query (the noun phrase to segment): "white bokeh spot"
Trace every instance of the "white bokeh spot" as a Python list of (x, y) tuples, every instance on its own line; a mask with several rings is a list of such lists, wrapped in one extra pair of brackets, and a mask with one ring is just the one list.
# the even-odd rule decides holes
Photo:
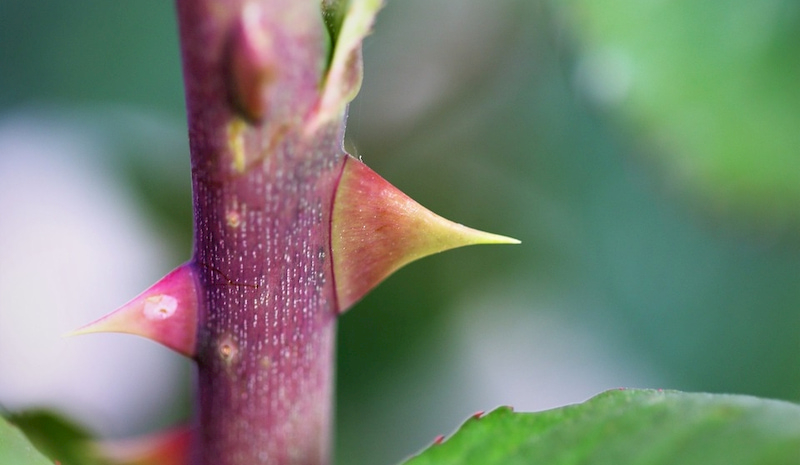
[(140, 292), (171, 266), (164, 262), (165, 243), (153, 231), (98, 162), (108, 150), (86, 131), (75, 130), (80, 126), (30, 116), (0, 118), (0, 319), (0, 405), (10, 410), (38, 407), (54, 408), (73, 416), (101, 434), (113, 436), (140, 431), (170, 405), (180, 389), (181, 362), (177, 355), (145, 340), (119, 335), (95, 335), (66, 338), (62, 335), (109, 312)]

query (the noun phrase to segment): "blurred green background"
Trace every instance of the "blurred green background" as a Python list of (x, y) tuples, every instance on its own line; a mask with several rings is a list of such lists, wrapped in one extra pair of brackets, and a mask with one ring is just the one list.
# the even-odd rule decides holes
[[(524, 411), (580, 401), (603, 389), (624, 386), (739, 393), (800, 400), (800, 208), (800, 3), (789, 0), (697, 2), (687, 1), (389, 0), (365, 46), (365, 80), (361, 93), (350, 109), (347, 147), (375, 170), (424, 205), (453, 220), (523, 240), (521, 246), (466, 248), (412, 264), (389, 279), (341, 319), (338, 361), (337, 458), (341, 464), (394, 463), (452, 429), (470, 413), (508, 403)], [(164, 273), (189, 255), (191, 236), (189, 178), (180, 65), (172, 4), (166, 0), (29, 2), (6, 0), (0, 3), (0, 122), (23, 115), (86, 133), (104, 142), (103, 174), (146, 215), (146, 224), (169, 244)], [(176, 396), (170, 419), (186, 414), (189, 374), (183, 367), (184, 390)], [(0, 372), (0, 388), (11, 380)]]

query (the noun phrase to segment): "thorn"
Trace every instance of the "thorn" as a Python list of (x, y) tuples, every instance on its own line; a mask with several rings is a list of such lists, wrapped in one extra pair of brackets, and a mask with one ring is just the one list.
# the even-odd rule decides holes
[(153, 340), (189, 357), (193, 357), (195, 349), (197, 318), (199, 304), (193, 265), (189, 262), (174, 270), (144, 292), (117, 310), (99, 319), (68, 334), (68, 336), (102, 332), (117, 332), (138, 335)]
[(441, 435), (438, 435), (434, 438), (433, 445), (438, 445), (442, 444), (445, 438), (445, 436), (440, 434)]
[(518, 240), (472, 229), (445, 219), (426, 209), (404, 194), (358, 160), (348, 154), (334, 199), (331, 233), (334, 275), (339, 313), (343, 312), (392, 273), (403, 266), (422, 257), (458, 247), (477, 244), (518, 244)]
[(484, 409), (476, 412), (470, 417), (477, 420), (481, 418), (485, 413)]
[(184, 465), (188, 462), (191, 439), (191, 428), (177, 428), (139, 438), (101, 442), (95, 445), (98, 455), (118, 465)]

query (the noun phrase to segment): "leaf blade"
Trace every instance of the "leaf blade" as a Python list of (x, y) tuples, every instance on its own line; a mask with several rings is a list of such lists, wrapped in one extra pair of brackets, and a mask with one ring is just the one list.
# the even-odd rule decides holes
[(4, 418), (0, 417), (0, 463), (5, 464), (30, 465), (51, 465), (53, 464), (31, 444), (20, 429), (7, 422)]
[(419, 455), (408, 460), (405, 465), (535, 464), (643, 464), (651, 465), (680, 463), (685, 465), (732, 464), (800, 464), (800, 406), (786, 402), (743, 396), (680, 393), (672, 391), (618, 390), (603, 393), (583, 403), (538, 413), (514, 413), (508, 408), (500, 408), (483, 417), (469, 419), (452, 438), (439, 445), (434, 445)]

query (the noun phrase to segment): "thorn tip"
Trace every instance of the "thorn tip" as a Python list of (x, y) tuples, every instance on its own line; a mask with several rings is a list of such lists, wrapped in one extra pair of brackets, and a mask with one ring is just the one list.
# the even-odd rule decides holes
[(339, 312), (343, 312), (394, 271), (419, 258), (454, 248), (470, 245), (485, 244), (519, 244), (518, 240), (508, 237), (476, 230), (448, 220), (426, 209), (393, 186), (355, 158), (347, 156), (334, 201), (331, 236), (334, 274)]

